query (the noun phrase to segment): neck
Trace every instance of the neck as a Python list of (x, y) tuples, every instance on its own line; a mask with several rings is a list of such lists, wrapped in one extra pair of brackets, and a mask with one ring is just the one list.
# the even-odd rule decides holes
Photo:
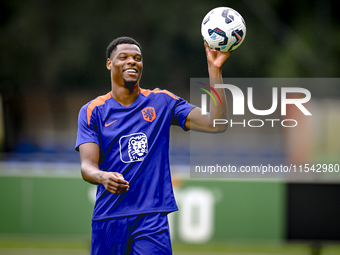
[(118, 102), (122, 105), (126, 107), (131, 105), (137, 98), (139, 95), (139, 88), (138, 84), (136, 84), (130, 88), (128, 86), (126, 87), (116, 86), (112, 85), (112, 87), (111, 96)]

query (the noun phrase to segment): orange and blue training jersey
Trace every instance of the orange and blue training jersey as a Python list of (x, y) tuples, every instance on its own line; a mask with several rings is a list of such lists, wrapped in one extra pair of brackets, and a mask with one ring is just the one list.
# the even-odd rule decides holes
[(103, 185), (97, 185), (96, 201), (93, 213), (93, 220), (100, 220), (117, 217), (149, 213), (177, 211), (177, 207), (174, 197), (171, 181), (169, 158), (169, 147), (170, 125), (177, 125), (185, 129), (186, 118), (193, 106), (186, 101), (167, 91), (158, 89), (152, 90), (140, 89), (139, 97), (128, 107), (122, 106), (108, 93), (93, 100), (82, 107), (79, 114), (76, 151), (82, 143), (97, 143), (100, 149), (99, 169), (104, 171), (121, 173), (129, 183), (130, 189), (121, 195), (116, 195), (107, 191)]

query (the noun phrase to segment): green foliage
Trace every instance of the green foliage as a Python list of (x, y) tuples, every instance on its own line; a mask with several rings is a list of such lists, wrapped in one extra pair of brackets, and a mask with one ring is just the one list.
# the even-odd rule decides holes
[[(189, 90), (189, 77), (198, 77), (207, 76), (205, 55), (200, 32), (200, 24), (205, 14), (214, 7), (227, 5), (241, 12), (247, 23), (247, 36), (241, 48), (235, 51), (226, 65), (225, 77), (305, 77), (336, 76), (339, 64), (339, 19), (332, 8), (336, 1), (299, 1), (299, 5), (294, 0), (284, 1), (261, 1), (268, 10), (275, 13), (277, 20), (264, 17), (267, 12), (253, 9), (249, 1), (192, 1), (141, 1), (133, 0), (128, 2), (103, 0), (97, 1), (14, 1), (7, 0), (2, 3), (4, 14), (0, 24), (1, 40), (0, 81), (8, 80), (18, 85), (20, 89), (28, 88), (48, 90), (52, 89), (65, 90), (80, 88), (102, 88), (109, 90), (109, 78), (105, 66), (105, 49), (113, 38), (123, 35), (132, 36), (142, 43), (145, 65), (142, 83), (146, 87), (165, 87), (176, 91)], [(304, 47), (312, 54), (306, 57), (305, 61), (294, 54), (299, 51), (300, 47)], [(276, 36), (267, 26), (277, 24), (280, 35)], [(310, 63), (308, 57), (317, 58)], [(302, 43), (294, 46), (296, 39)]]

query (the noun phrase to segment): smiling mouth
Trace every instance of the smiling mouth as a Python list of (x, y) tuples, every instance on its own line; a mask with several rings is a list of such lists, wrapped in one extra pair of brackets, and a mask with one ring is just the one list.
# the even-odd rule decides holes
[(138, 73), (137, 70), (133, 69), (127, 69), (123, 71), (130, 74), (137, 74)]

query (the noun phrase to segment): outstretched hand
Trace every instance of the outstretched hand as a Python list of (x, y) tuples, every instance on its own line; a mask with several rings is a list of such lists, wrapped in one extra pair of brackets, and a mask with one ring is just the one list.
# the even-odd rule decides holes
[(224, 52), (213, 50), (209, 47), (207, 43), (205, 42), (204, 44), (207, 57), (208, 65), (210, 67), (215, 67), (221, 69), (226, 60), (228, 59), (231, 53), (230, 51), (226, 52)]

